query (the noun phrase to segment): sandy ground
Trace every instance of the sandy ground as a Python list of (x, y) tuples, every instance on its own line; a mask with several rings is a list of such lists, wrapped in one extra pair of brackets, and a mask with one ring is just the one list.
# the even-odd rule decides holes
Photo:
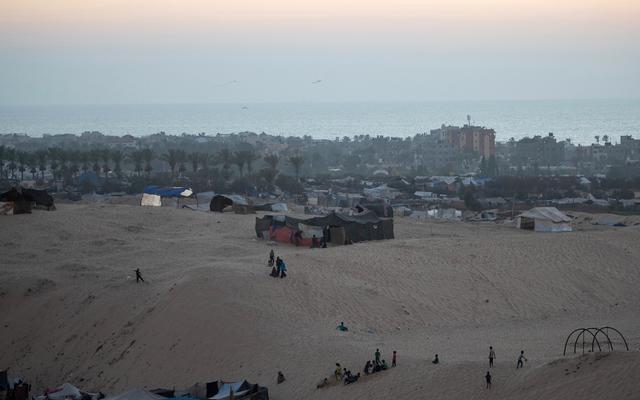
[[(396, 240), (322, 249), (298, 248), (257, 240), (254, 233), (254, 215), (216, 214), (172, 208), (146, 208), (124, 205), (60, 205), (56, 211), (0, 218), (0, 368), (9, 367), (12, 374), (24, 376), (40, 389), (67, 381), (85, 389), (113, 393), (135, 387), (185, 387), (201, 381), (244, 378), (268, 386), (273, 399), (567, 399), (640, 398), (640, 227), (612, 228), (600, 227), (564, 234), (540, 234), (492, 224), (396, 220)], [(565, 338), (574, 328), (611, 325), (624, 332), (632, 351), (562, 356)], [(335, 361), (359, 372), (378, 347), (389, 363), (392, 350), (398, 350), (398, 367), (363, 379), (355, 385), (316, 389), (316, 383), (332, 372)], [(266, 263), (270, 247), (286, 260), (290, 275), (284, 279), (269, 278)], [(483, 388), (489, 345), (494, 346), (497, 356), (492, 390)], [(519, 351), (524, 349), (529, 361), (523, 370), (514, 369)], [(139, 266), (147, 283), (136, 284), (133, 270)], [(343, 320), (351, 331), (342, 334), (334, 328)], [(275, 382), (279, 369), (286, 375), (286, 382), (277, 386)], [(440, 354), (441, 365), (430, 363), (435, 353)], [(623, 349), (616, 336), (615, 350)]]

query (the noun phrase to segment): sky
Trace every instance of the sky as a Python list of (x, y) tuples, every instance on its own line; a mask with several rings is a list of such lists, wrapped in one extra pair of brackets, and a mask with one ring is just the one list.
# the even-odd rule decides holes
[(382, 101), (622, 98), (639, 98), (640, 83), (640, 0), (401, 0), (385, 1), (361, 0), (27, 0), (0, 0), (0, 105), (133, 104), (154, 103)]

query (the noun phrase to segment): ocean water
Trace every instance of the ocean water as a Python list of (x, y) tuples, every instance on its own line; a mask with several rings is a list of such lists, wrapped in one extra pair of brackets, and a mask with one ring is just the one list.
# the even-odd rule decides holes
[(640, 139), (640, 99), (630, 100), (563, 100), (531, 101), (370, 102), (320, 103), (246, 103), (135, 105), (30, 106), (0, 106), (0, 133), (24, 133), (34, 136), (45, 134), (78, 133), (85, 131), (98, 131), (110, 135), (130, 134), (136, 136), (152, 134), (163, 131), (168, 134), (195, 133), (203, 132), (210, 134), (248, 131), (288, 136), (310, 135), (316, 138), (329, 138), (368, 134), (404, 137), (426, 132), (443, 124), (461, 125), (466, 123), (466, 116), (470, 114), (473, 124), (495, 129), (498, 140), (553, 133), (560, 139), (570, 138), (574, 143), (588, 144), (595, 141), (594, 137), (607, 135), (617, 143), (620, 135), (632, 135)]

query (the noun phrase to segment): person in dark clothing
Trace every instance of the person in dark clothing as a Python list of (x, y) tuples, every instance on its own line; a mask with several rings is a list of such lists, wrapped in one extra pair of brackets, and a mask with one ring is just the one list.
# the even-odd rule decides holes
[(486, 388), (489, 389), (491, 388), (492, 378), (492, 377), (489, 371), (488, 370), (485, 376), (486, 382)]
[(439, 358), (438, 354), (435, 354), (435, 357), (433, 361), (431, 362), (434, 364), (439, 364)]
[(493, 367), (493, 361), (495, 358), (495, 353), (492, 347), (493, 346), (490, 346), (489, 359), (489, 364), (490, 368)]
[(285, 378), (282, 372), (280, 370), (278, 373), (277, 380), (277, 384), (280, 384), (284, 382), (285, 380)]
[(376, 351), (374, 355), (375, 359), (375, 363), (376, 365), (380, 364), (381, 354), (379, 350), (380, 349), (376, 349)]
[(145, 282), (144, 279), (143, 279), (139, 268), (138, 267), (135, 271), (136, 275), (136, 283), (139, 283), (140, 281)]
[(372, 363), (368, 360), (365, 365), (364, 370), (365, 375), (369, 375), (372, 371), (371, 372), (372, 367)]
[(274, 251), (272, 248), (269, 255), (269, 266), (273, 266), (275, 261), (275, 256)]
[(525, 356), (524, 355), (524, 351), (521, 351), (521, 352), (518, 358), (517, 363), (517, 369), (519, 368), (523, 368), (523, 362), (526, 362), (527, 360)]
[(277, 268), (274, 266), (273, 266), (271, 271), (270, 276), (274, 277), (278, 277), (279, 275)]
[(398, 364), (397, 363), (396, 354), (397, 354), (395, 350), (394, 349), (392, 356), (392, 362), (391, 366), (394, 367)]

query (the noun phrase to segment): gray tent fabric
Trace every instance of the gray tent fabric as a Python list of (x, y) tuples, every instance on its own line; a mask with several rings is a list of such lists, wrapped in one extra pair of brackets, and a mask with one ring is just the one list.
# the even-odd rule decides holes
[[(374, 212), (368, 211), (361, 214), (351, 215), (334, 212), (325, 216), (312, 218), (305, 220), (282, 215), (268, 215), (263, 218), (256, 218), (256, 223), (255, 228), (257, 236), (262, 238), (263, 232), (268, 231), (272, 226), (275, 230), (279, 227), (287, 227), (295, 231), (300, 230), (300, 224), (322, 228), (324, 230), (334, 228), (342, 228), (344, 231), (344, 243), (354, 243), (363, 241), (392, 239), (394, 238), (393, 219), (385, 219), (379, 218)], [(334, 244), (334, 239), (330, 241)]]
[(533, 219), (541, 219), (548, 220), (555, 223), (567, 222), (571, 222), (571, 218), (566, 215), (554, 207), (536, 207), (519, 215), (519, 217), (523, 217)]
[(210, 211), (215, 212), (223, 212), (224, 208), (235, 205), (249, 207), (249, 202), (245, 197), (237, 195), (230, 195), (220, 194), (213, 197), (210, 203)]
[(142, 389), (133, 389), (118, 395), (106, 399), (109, 400), (162, 400), (166, 398)]

